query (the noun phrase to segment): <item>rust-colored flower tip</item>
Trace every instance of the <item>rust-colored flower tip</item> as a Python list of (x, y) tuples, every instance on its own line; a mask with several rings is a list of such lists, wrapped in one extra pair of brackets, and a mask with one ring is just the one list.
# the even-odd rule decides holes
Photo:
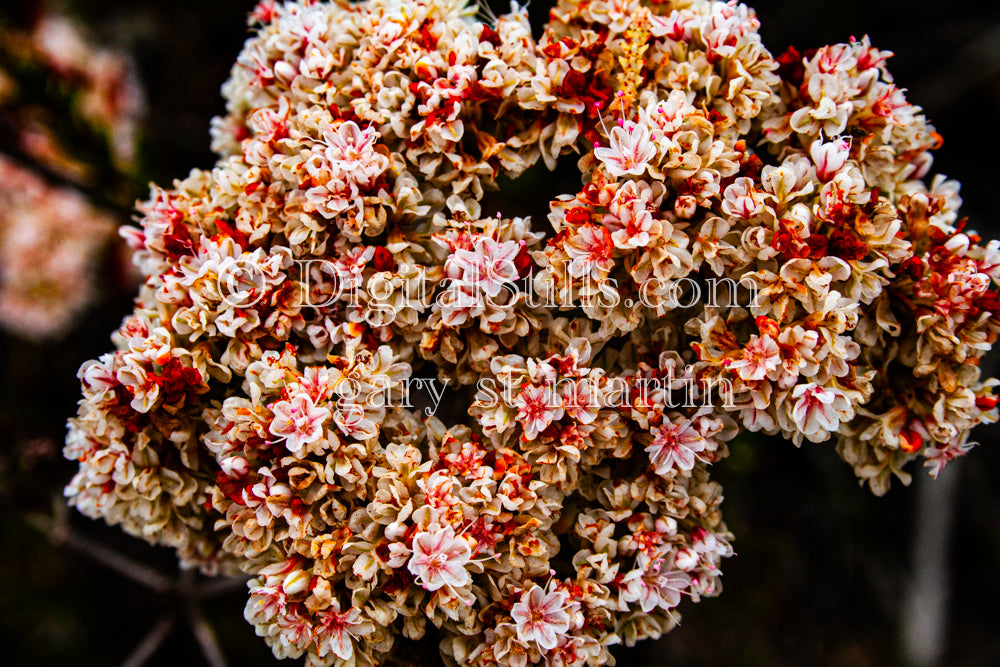
[[(720, 560), (733, 552), (719, 509), (723, 490), (708, 474), (741, 430), (780, 434), (798, 444), (836, 439), (838, 452), (877, 494), (912, 461), (922, 457), (933, 473), (968, 449), (971, 428), (998, 418), (992, 380), (982, 381), (977, 362), (997, 338), (1000, 242), (984, 244), (957, 221), (958, 184), (928, 175), (938, 136), (890, 79), (882, 53), (864, 40), (773, 58), (761, 42), (752, 9), (723, 2), (561, 1), (539, 41), (533, 38), (523, 9), (482, 24), (462, 1), (375, 0), (363, 3), (263, 2), (250, 17), (256, 28), (224, 87), (229, 112), (211, 126), (218, 165), (153, 193), (140, 207), (142, 228), (128, 233), (145, 280), (134, 311), (114, 337), (117, 350), (80, 369), (84, 397), (64, 450), (81, 468), (66, 492), (73, 506), (151, 541), (175, 547), (184, 565), (209, 572), (241, 570), (253, 576), (245, 616), (280, 658), (307, 655), (307, 665), (373, 665), (397, 658), (406, 640), (434, 637), (448, 665), (609, 664), (609, 646), (658, 636), (677, 625), (679, 603), (719, 592)], [(577, 152), (583, 186), (552, 201), (547, 221), (495, 216), (479, 203), (499, 179)]]

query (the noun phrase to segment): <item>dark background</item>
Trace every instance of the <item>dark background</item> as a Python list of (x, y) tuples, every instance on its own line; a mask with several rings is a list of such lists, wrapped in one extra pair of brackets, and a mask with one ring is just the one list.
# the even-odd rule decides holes
[[(683, 626), (661, 640), (615, 651), (621, 665), (903, 665), (901, 629), (909, 619), (902, 602), (911, 585), (921, 470), (914, 469), (915, 487), (896, 486), (881, 500), (860, 487), (829, 444), (795, 448), (790, 443), (760, 438), (741, 440), (714, 473), (727, 492), (723, 512), (736, 537), (737, 556), (724, 563), (724, 595), (695, 605), (682, 604)], [(122, 663), (165, 611), (184, 610), (190, 596), (174, 591), (156, 593), (92, 560), (81, 551), (53, 542), (26, 519), (52, 513), (53, 501), (76, 467), (60, 458), (65, 418), (74, 413), (79, 390), (75, 372), (79, 364), (110, 349), (108, 336), (131, 306), (128, 294), (112, 294), (60, 343), (35, 345), (0, 334), (0, 649), (5, 665), (106, 665)], [(988, 239), (1000, 235), (995, 219), (1000, 179), (1000, 4), (836, 0), (761, 0), (755, 3), (765, 44), (776, 55), (792, 44), (801, 50), (868, 34), (875, 46), (896, 52), (889, 66), (911, 101), (922, 106), (944, 139), (933, 169), (960, 181), (970, 226)], [(208, 119), (224, 110), (219, 90), (248, 32), (244, 18), (254, 2), (230, 0), (75, 0), (68, 4), (99, 38), (134, 52), (149, 104), (144, 161), (147, 178), (165, 185), (195, 167), (210, 168)], [(995, 484), (1000, 454), (992, 445), (1000, 430), (987, 426), (973, 435), (984, 445), (954, 465), (953, 525), (941, 539), (946, 548), (945, 574), (949, 582), (943, 665), (1000, 665), (997, 600), (1000, 595), (1000, 492)], [(207, 601), (205, 611), (229, 664), (271, 665), (270, 653), (241, 617), (245, 594), (239, 590)], [(175, 577), (173, 554), (150, 548), (100, 524), (71, 515), (73, 531)], [(149, 665), (205, 664), (194, 635), (180, 621)], [(0, 0), (0, 16), (27, 21), (37, 3)], [(530, 11), (539, 24), (545, 20), (548, 3), (536, 0)], [(984, 366), (996, 372), (994, 356)]]

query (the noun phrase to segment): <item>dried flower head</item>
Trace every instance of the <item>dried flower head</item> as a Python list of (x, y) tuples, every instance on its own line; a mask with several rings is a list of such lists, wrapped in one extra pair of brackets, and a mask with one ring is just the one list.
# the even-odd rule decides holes
[[(145, 278), (134, 313), (114, 337), (118, 350), (83, 366), (80, 413), (71, 423), (65, 454), (81, 463), (67, 494), (79, 510), (176, 549), (184, 563), (207, 571), (241, 569), (253, 576), (246, 616), (279, 656), (307, 656), (307, 665), (376, 665), (399, 654), (400, 641), (432, 635), (448, 665), (609, 664), (608, 646), (658, 636), (678, 624), (678, 605), (719, 592), (720, 563), (733, 553), (711, 470), (741, 429), (818, 442), (836, 437), (838, 452), (878, 494), (919, 455), (935, 470), (967, 450), (970, 429), (997, 417), (996, 398), (975, 364), (996, 339), (1000, 254), (956, 223), (957, 185), (939, 178), (924, 182), (937, 136), (891, 82), (881, 54), (864, 40), (774, 59), (761, 44), (753, 11), (737, 3), (561, 0), (540, 40), (534, 40), (523, 9), (480, 24), (462, 1), (372, 0), (355, 5), (309, 2), (263, 3), (251, 17), (256, 27), (224, 88), (229, 113), (212, 125), (218, 164), (164, 190), (154, 186), (134, 241)], [(577, 152), (582, 187), (553, 199), (547, 221), (483, 215), (480, 200), (500, 179)]]

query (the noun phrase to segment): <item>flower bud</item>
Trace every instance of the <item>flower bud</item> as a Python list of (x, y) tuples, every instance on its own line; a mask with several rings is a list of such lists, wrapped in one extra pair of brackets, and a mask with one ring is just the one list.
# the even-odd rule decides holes
[(675, 555), (675, 565), (680, 569), (688, 572), (694, 569), (698, 566), (699, 560), (696, 554), (690, 549), (684, 548), (677, 551)]
[(850, 143), (844, 139), (838, 139), (831, 142), (825, 143), (818, 139), (810, 146), (810, 155), (817, 169), (817, 176), (823, 181), (829, 181), (846, 163), (850, 153)]
[(294, 595), (307, 590), (312, 578), (311, 574), (302, 570), (294, 570), (286, 576), (281, 585), (286, 595)]
[(223, 472), (228, 476), (234, 478), (241, 478), (246, 476), (249, 470), (249, 463), (244, 457), (238, 456), (234, 456), (220, 461), (220, 466)]

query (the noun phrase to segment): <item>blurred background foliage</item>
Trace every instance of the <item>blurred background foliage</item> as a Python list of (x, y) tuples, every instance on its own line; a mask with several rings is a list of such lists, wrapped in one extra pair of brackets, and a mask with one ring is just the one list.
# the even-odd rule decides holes
[[(839, 461), (831, 445), (793, 445), (764, 437), (739, 441), (715, 473), (727, 492), (723, 511), (736, 539), (737, 556), (725, 563), (724, 595), (697, 605), (682, 605), (682, 627), (660, 640), (616, 651), (622, 665), (906, 665), (901, 630), (913, 617), (903, 604), (912, 585), (922, 470), (910, 489), (898, 485), (881, 500), (859, 488), (849, 467)], [(121, 279), (104, 285), (102, 298), (70, 332), (56, 342), (35, 343), (0, 332), (0, 570), (0, 645), (7, 665), (103, 665), (123, 663), (166, 611), (181, 614), (148, 665), (206, 664), (196, 634), (185, 629), (192, 610), (190, 588), (205, 587), (205, 581), (188, 581), (156, 591), (116, 572), (34, 526), (28, 519), (53, 515), (53, 501), (75, 469), (60, 456), (66, 418), (74, 413), (79, 393), (76, 368), (111, 348), (108, 336), (130, 309), (131, 285)], [(757, 0), (764, 42), (776, 55), (792, 44), (801, 50), (868, 34), (875, 46), (896, 52), (889, 68), (912, 102), (922, 105), (944, 140), (933, 169), (960, 181), (970, 226), (988, 239), (1000, 236), (996, 219), (1000, 153), (1000, 3), (931, 3), (924, 0)], [(208, 137), (209, 118), (224, 111), (219, 89), (248, 33), (245, 17), (254, 0), (73, 0), (64, 4), (98, 42), (132, 55), (146, 100), (138, 160), (124, 172), (98, 160), (85, 132), (69, 133), (83, 160), (100, 165), (87, 182), (74, 184), (125, 223), (131, 216), (131, 201), (144, 195), (149, 179), (163, 184), (213, 163)], [(1000, 665), (997, 598), (1000, 593), (1000, 504), (998, 427), (973, 434), (984, 445), (948, 470), (955, 492), (935, 502), (954, 519), (939, 541), (949, 555), (943, 573), (950, 582), (941, 665)], [(239, 588), (204, 602), (203, 608), (228, 664), (267, 665), (275, 662), (241, 617), (245, 596)], [(86, 545), (95, 543), (177, 579), (173, 554), (153, 549), (103, 525), (70, 515), (67, 523)], [(0, 28), (28, 27), (41, 16), (40, 2), (1, 0)], [(0, 152), (16, 156), (53, 183), (67, 180), (23, 154), (9, 129), (0, 124)], [(545, 21), (547, 3), (536, 0), (529, 10), (538, 27)], [(567, 173), (547, 183), (574, 183), (572, 160)], [(997, 374), (995, 354), (986, 363), (987, 374)], [(106, 270), (121, 270), (107, 257)]]

